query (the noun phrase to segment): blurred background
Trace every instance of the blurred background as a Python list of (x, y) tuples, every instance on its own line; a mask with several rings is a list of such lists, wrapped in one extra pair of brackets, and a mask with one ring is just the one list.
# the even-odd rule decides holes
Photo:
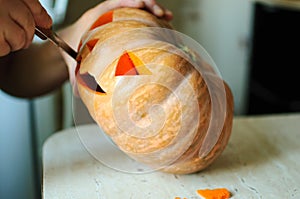
[[(300, 35), (299, 29), (300, 13), (300, 1), (296, 0), (211, 0), (156, 0), (174, 12), (172, 23), (175, 29), (191, 37), (200, 43), (212, 57), (219, 69), (223, 78), (229, 85), (232, 90), (235, 101), (235, 116), (300, 112), (300, 104), (299, 79), (296, 70), (300, 65), (299, 57)], [(72, 93), (69, 83), (65, 83), (62, 87), (53, 93), (33, 99), (17, 99), (0, 91), (0, 199), (27, 199), (40, 198), (42, 173), (42, 147), (45, 140), (54, 133), (66, 128), (74, 126), (72, 107)], [(41, 0), (43, 4), (51, 15), (55, 23), (55, 30), (72, 23), (85, 11), (102, 1), (92, 0)], [(79, 99), (74, 102), (77, 111), (81, 117), (76, 122), (80, 125), (91, 121)], [(36, 38), (34, 42), (41, 42)]]

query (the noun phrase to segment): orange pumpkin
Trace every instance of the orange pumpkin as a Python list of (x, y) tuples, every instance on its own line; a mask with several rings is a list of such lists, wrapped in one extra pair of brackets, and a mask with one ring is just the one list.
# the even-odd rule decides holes
[(76, 76), (78, 83), (79, 94), (93, 118), (104, 131), (126, 154), (138, 161), (166, 172), (183, 174), (196, 172), (208, 166), (219, 156), (226, 146), (230, 136), (233, 116), (233, 99), (230, 89), (217, 74), (214, 68), (208, 63), (195, 51), (186, 47), (181, 39), (168, 23), (143, 10), (131, 8), (121, 8), (106, 13), (99, 18), (85, 35), (79, 47), (78, 65), (76, 69)]

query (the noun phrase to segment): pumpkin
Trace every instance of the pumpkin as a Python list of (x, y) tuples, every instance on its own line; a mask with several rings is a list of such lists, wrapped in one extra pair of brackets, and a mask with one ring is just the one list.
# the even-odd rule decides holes
[(83, 36), (79, 47), (78, 64), (75, 72), (80, 96), (92, 117), (95, 121), (122, 151), (134, 159), (155, 169), (170, 173), (185, 174), (199, 171), (207, 167), (221, 154), (228, 142), (231, 132), (233, 116), (233, 99), (230, 89), (213, 68), (201, 55), (194, 50), (188, 48), (168, 23), (143, 10), (132, 8), (120, 8), (108, 12), (98, 18), (87, 33)]

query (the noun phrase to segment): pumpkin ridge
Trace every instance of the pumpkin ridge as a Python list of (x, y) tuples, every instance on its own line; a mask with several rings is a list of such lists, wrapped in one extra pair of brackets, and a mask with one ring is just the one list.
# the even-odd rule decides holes
[[(81, 41), (86, 42), (91, 39), (100, 39), (92, 52), (88, 51), (88, 46), (84, 45), (79, 53), (82, 57), (82, 61), (76, 70), (78, 75), (87, 73), (92, 74), (97, 84), (105, 87), (106, 94), (96, 95), (86, 86), (78, 83), (78, 90), (81, 98), (93, 118), (103, 131), (113, 139), (120, 149), (135, 160), (155, 169), (170, 173), (185, 174), (199, 171), (210, 165), (220, 154), (227, 144), (231, 133), (233, 116), (233, 98), (229, 87), (225, 86), (226, 101), (223, 101), (223, 94), (218, 92), (223, 88), (217, 82), (225, 82), (218, 75), (210, 58), (184, 45), (184, 39), (174, 31), (167, 31), (162, 29), (171, 26), (165, 21), (159, 19), (147, 12), (133, 8), (122, 8), (114, 10), (112, 22), (102, 25), (89, 32), (82, 37)], [(127, 60), (128, 64), (127, 69), (121, 71), (124, 75), (130, 68), (137, 71), (133, 74), (138, 76), (116, 77), (119, 59), (123, 55), (124, 50), (136, 56), (139, 60), (128, 54)], [(222, 131), (213, 132), (214, 129), (207, 131), (211, 121), (222, 122), (219, 116), (225, 111), (226, 116)], [(153, 74), (141, 76), (144, 71), (138, 71), (138, 65), (145, 65)], [(206, 156), (199, 156), (202, 150), (208, 147)], [(217, 114), (213, 119), (212, 112)], [(222, 133), (218, 138), (216, 133)], [(217, 105), (212, 107), (213, 101)], [(91, 85), (96, 88), (96, 83)], [(214, 138), (218, 139), (216, 144)]]

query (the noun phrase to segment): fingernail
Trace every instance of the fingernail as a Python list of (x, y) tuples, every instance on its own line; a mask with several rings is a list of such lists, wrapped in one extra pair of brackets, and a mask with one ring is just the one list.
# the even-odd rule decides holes
[(171, 20), (173, 18), (173, 14), (170, 10), (166, 10), (165, 13), (165, 17), (166, 15), (167, 20)]
[(163, 11), (162, 8), (157, 5), (155, 5), (154, 4), (153, 9), (154, 14), (158, 16), (162, 16), (163, 15)]

